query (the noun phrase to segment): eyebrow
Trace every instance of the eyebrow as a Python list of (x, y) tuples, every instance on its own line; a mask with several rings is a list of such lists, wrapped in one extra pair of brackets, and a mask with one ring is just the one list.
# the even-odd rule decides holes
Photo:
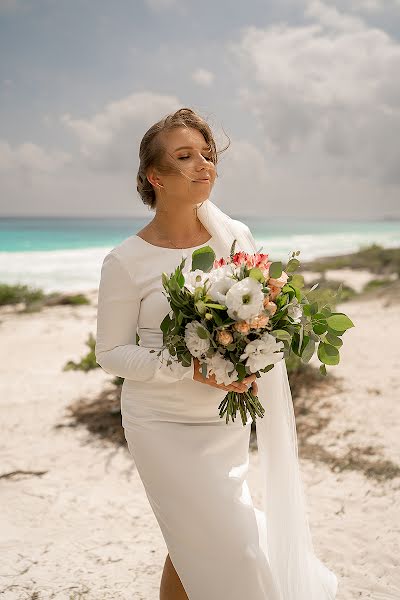
[[(193, 147), (191, 146), (184, 146), (177, 148), (173, 151), (175, 152), (182, 149), (193, 149)], [(207, 146), (203, 147), (202, 149), (207, 151), (211, 149)]]

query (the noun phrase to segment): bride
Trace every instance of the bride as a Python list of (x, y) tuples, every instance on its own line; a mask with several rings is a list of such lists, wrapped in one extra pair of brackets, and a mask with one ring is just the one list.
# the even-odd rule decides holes
[[(218, 152), (210, 127), (202, 117), (188, 108), (183, 108), (155, 123), (144, 135), (140, 145), (137, 190), (143, 201), (156, 214), (148, 225), (113, 248), (103, 260), (98, 299), (96, 360), (105, 371), (124, 378), (121, 396), (122, 423), (127, 443), (168, 550), (161, 579), (160, 600), (332, 600), (337, 596), (337, 576), (314, 555), (299, 465), (295, 421), (285, 362), (281, 361), (255, 381), (255, 374), (226, 386), (216, 383), (215, 376), (203, 377), (196, 357), (187, 368), (174, 361), (160, 360), (157, 351), (164, 343), (160, 323), (171, 309), (163, 293), (161, 272), (171, 273), (186, 256), (184, 271), (190, 270), (190, 255), (197, 247), (212, 246), (217, 258), (228, 256), (234, 238), (237, 251), (258, 252), (249, 227), (221, 211), (209, 198), (217, 175)], [(218, 415), (218, 405), (229, 390), (245, 391), (248, 385), (253, 387), (266, 411), (256, 422), (263, 497), (261, 510), (254, 506), (247, 481), (251, 420), (244, 427), (240, 419), (227, 423)]]

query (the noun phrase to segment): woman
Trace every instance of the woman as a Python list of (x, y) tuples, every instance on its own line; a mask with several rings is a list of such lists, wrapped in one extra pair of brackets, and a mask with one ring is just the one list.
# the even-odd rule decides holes
[[(140, 145), (140, 164), (137, 179), (137, 189), (144, 203), (155, 210), (155, 216), (148, 225), (116, 246), (104, 259), (99, 289), (96, 350), (96, 361), (107, 372), (125, 378), (121, 395), (122, 422), (127, 443), (169, 551), (161, 579), (160, 600), (243, 600), (331, 600), (336, 596), (337, 579), (313, 554), (299, 478), (295, 441), (290, 430), (286, 371), (277, 366), (258, 380), (262, 399), (287, 407), (278, 409), (274, 423), (266, 418), (261, 442), (264, 474), (268, 475), (266, 501), (263, 513), (254, 507), (247, 482), (251, 417), (244, 427), (240, 419), (227, 423), (218, 415), (218, 405), (229, 390), (245, 391), (250, 384), (258, 394), (255, 374), (227, 386), (216, 384), (215, 376), (203, 377), (196, 357), (188, 367), (156, 356), (163, 341), (160, 323), (171, 309), (163, 292), (161, 272), (172, 273), (185, 255), (184, 272), (191, 268), (190, 253), (203, 246), (211, 246), (218, 258), (229, 253), (232, 237), (238, 241), (237, 250), (256, 251), (249, 227), (223, 214), (209, 199), (216, 177), (217, 149), (209, 125), (191, 109), (183, 108), (154, 124), (145, 134)], [(138, 331), (141, 345), (135, 344)], [(276, 452), (275, 462), (270, 456)], [(278, 468), (280, 457), (284, 463)]]

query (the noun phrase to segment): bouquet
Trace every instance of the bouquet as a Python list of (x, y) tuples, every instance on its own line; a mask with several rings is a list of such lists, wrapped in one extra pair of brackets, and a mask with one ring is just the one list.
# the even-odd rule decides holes
[[(241, 381), (250, 374), (256, 374), (257, 378), (274, 367), (276, 363), (294, 353), (306, 364), (317, 351), (321, 374), (327, 375), (326, 365), (338, 365), (340, 358), (339, 349), (343, 344), (341, 336), (355, 324), (343, 313), (333, 312), (327, 303), (319, 308), (318, 302), (311, 302), (302, 290), (304, 283), (303, 276), (294, 273), (300, 267), (299, 251), (292, 252), (286, 265), (268, 260), (268, 254), (258, 252), (253, 254), (233, 251), (237, 240), (233, 240), (229, 258), (216, 259), (213, 249), (209, 245), (193, 251), (191, 271), (183, 273), (186, 257), (171, 275), (162, 272), (162, 282), (171, 310), (162, 321), (163, 345), (157, 356), (165, 350), (184, 366), (190, 366), (192, 357), (198, 357), (204, 378), (214, 373), (217, 384), (228, 385), (235, 381)], [(265, 414), (265, 410), (254, 393), (250, 389), (242, 393), (229, 391), (219, 406), (219, 416), (234, 420), (238, 411), (245, 426), (249, 412), (254, 421)], [(318, 283), (311, 288), (310, 292), (317, 287)]]

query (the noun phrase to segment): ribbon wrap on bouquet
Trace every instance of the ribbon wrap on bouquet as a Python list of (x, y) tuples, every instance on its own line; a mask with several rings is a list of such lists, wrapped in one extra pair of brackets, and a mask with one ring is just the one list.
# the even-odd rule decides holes
[[(338, 584), (336, 575), (325, 566), (315, 555), (309, 526), (298, 456), (297, 434), (291, 392), (288, 380), (285, 360), (280, 360), (271, 370), (257, 378), (259, 400), (265, 409), (265, 417), (256, 419), (256, 427), (259, 458), (263, 487), (263, 511), (256, 509), (261, 537), (260, 543), (268, 560), (276, 589), (276, 600), (333, 600), (336, 596)], [(234, 239), (236, 239), (235, 251), (254, 253), (258, 251), (255, 241), (248, 227), (243, 223), (228, 216), (209, 199), (197, 205), (197, 213), (198, 217), (210, 234), (214, 236), (225, 250), (223, 255), (228, 257)]]

